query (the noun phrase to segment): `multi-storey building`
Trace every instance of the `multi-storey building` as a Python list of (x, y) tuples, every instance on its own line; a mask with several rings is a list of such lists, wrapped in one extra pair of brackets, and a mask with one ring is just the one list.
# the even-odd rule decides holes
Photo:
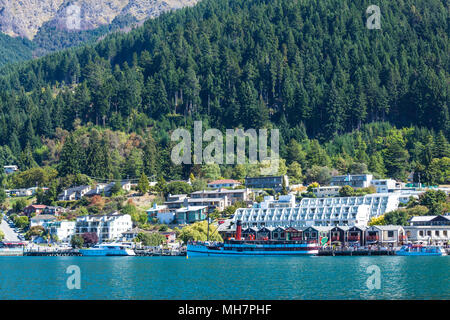
[[(261, 227), (304, 227), (309, 226), (362, 225), (366, 225), (370, 217), (370, 207), (365, 204), (361, 204), (340, 202), (320, 203), (303, 201), (300, 206), (285, 206), (278, 207), (276, 203), (267, 200), (258, 207), (237, 209), (233, 218), (234, 221), (241, 220), (243, 228), (252, 227), (260, 228)], [(318, 199), (307, 199), (310, 200), (320, 200)]]
[(238, 201), (242, 202), (246, 202), (250, 200), (251, 191), (247, 188), (243, 189), (226, 189), (221, 188), (214, 190), (207, 190), (197, 191), (190, 194), (191, 199), (206, 198), (225, 198), (226, 196), (227, 201), (226, 206), (231, 205)]
[(381, 179), (375, 180), (374, 178), (371, 183), (375, 188), (377, 193), (386, 193), (391, 192), (395, 189), (397, 188), (397, 183), (395, 180), (391, 179)]
[(328, 226), (366, 226), (371, 218), (380, 216), (387, 212), (398, 209), (400, 202), (406, 203), (411, 195), (407, 195), (392, 193), (387, 194), (370, 194), (365, 196), (353, 197), (317, 198), (303, 198), (298, 206), (288, 201), (289, 204), (280, 200), (276, 201), (267, 197), (263, 203), (255, 205), (251, 208), (241, 208), (236, 211), (232, 221), (242, 220), (243, 228), (250, 227), (280, 227)]
[(273, 189), (278, 192), (282, 190), (283, 185), (283, 181), (284, 181), (285, 187), (288, 188), (289, 186), (289, 181), (287, 175), (282, 175), (284, 176), (272, 176), (250, 177), (246, 177), (245, 180), (245, 184), (247, 188), (264, 189)]
[(408, 241), (416, 243), (446, 245), (450, 243), (450, 215), (441, 215), (439, 216), (417, 216), (413, 217), (409, 220), (410, 225), (404, 227), (407, 237)]
[(347, 185), (353, 188), (365, 188), (370, 186), (373, 178), (373, 176), (369, 174), (362, 174), (358, 175), (351, 175), (333, 176), (331, 179), (331, 186), (339, 186), (341, 187)]
[(116, 212), (111, 214), (105, 215), (93, 215), (83, 216), (77, 217), (76, 223), (75, 232), (78, 236), (84, 233), (96, 233), (99, 239), (99, 242), (110, 240), (120, 239), (122, 233), (131, 229), (132, 229), (132, 223), (131, 216), (127, 214), (119, 214)]
[(68, 221), (64, 220), (62, 221), (53, 221), (47, 224), (45, 227), (48, 231), (50, 235), (55, 235), (61, 241), (65, 242), (69, 242), (74, 234), (75, 232), (76, 221)]

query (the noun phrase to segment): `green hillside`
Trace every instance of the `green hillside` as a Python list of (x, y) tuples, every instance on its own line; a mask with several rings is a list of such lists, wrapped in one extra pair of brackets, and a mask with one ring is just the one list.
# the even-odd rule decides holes
[[(0, 157), (5, 162), (17, 161), (22, 168), (52, 164), (65, 174), (84, 173), (94, 177), (118, 177), (161, 174), (168, 178), (215, 175), (243, 177), (251, 168), (177, 167), (170, 163), (169, 132), (179, 126), (191, 127), (193, 120), (202, 120), (209, 126), (221, 129), (240, 127), (247, 128), (278, 127), (281, 131), (281, 151), (290, 172), (300, 180), (310, 174), (309, 180), (317, 180), (323, 167), (343, 173), (370, 170), (378, 175), (405, 179), (408, 171), (423, 172), (429, 182), (448, 182), (450, 124), (448, 105), (449, 66), (448, 13), (445, 0), (425, 0), (379, 1), (382, 17), (382, 30), (368, 30), (365, 26), (368, 1), (324, 0), (320, 1), (292, 0), (204, 0), (196, 6), (163, 15), (126, 34), (112, 34), (99, 43), (53, 54), (11, 69), (0, 80)], [(117, 156), (108, 152), (108, 147), (117, 146), (112, 136), (121, 136), (132, 144)], [(82, 146), (64, 149), (75, 162), (59, 164), (61, 151), (68, 135), (74, 139), (70, 146)], [(88, 159), (100, 159), (104, 165), (82, 162)], [(144, 160), (149, 149), (155, 158)]]

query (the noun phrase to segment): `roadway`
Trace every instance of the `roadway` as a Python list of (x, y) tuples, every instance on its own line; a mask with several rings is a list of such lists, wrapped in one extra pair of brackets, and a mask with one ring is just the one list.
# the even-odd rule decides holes
[(15, 232), (13, 228), (10, 227), (6, 220), (6, 218), (4, 214), (0, 226), (0, 230), (4, 233), (5, 237), (4, 236), (4, 241), (20, 241), (20, 239), (18, 237), (18, 233)]

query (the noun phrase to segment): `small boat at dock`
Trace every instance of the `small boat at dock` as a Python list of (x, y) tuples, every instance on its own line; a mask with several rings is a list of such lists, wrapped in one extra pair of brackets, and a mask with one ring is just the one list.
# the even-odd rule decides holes
[(401, 247), (401, 249), (396, 252), (396, 255), (403, 256), (443, 256), (447, 255), (445, 249), (440, 246), (435, 246), (413, 245), (405, 245)]
[(135, 256), (135, 252), (129, 245), (118, 243), (107, 243), (105, 244), (98, 244), (90, 248), (86, 249), (80, 249), (79, 252), (82, 256)]

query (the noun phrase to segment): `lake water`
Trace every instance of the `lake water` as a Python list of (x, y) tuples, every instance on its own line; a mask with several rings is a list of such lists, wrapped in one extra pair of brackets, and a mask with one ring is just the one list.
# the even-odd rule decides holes
[[(187, 259), (183, 257), (0, 257), (0, 299), (450, 299), (450, 257), (414, 257), (370, 256), (366, 257), (194, 257)], [(71, 275), (66, 273), (67, 268), (72, 265), (80, 267), (80, 289), (68, 289), (66, 282)], [(369, 279), (372, 289), (368, 287), (367, 282), (372, 273), (367, 273), (367, 268), (373, 265), (378, 266), (380, 271), (380, 289), (376, 289), (376, 282)]]

